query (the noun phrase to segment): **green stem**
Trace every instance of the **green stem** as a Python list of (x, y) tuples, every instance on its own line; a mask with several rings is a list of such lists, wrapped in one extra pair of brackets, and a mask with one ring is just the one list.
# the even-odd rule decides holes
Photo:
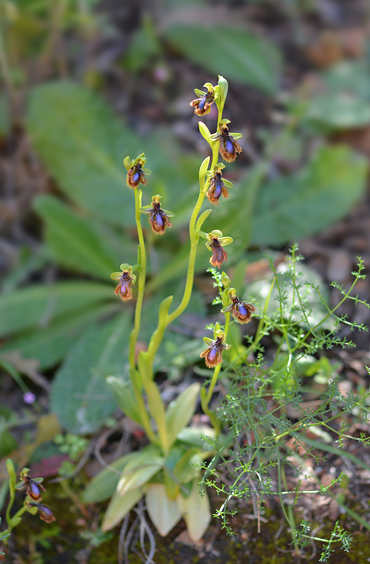
[(195, 262), (198, 242), (200, 237), (196, 235), (195, 228), (196, 222), (202, 205), (204, 200), (205, 194), (204, 192), (199, 192), (198, 199), (193, 211), (189, 225), (189, 229), (190, 243), (191, 243), (186, 283), (182, 300), (178, 307), (167, 317), (166, 326), (167, 326), (175, 319), (180, 316), (186, 308), (190, 300), (193, 286), (195, 267)]
[(135, 360), (135, 352), (136, 344), (140, 328), (142, 307), (144, 295), (146, 276), (146, 254), (144, 238), (141, 223), (141, 213), (140, 211), (142, 199), (142, 190), (135, 188), (135, 215), (139, 244), (139, 253), (140, 261), (138, 281), (138, 291), (136, 305), (135, 309), (134, 326), (131, 332), (129, 346), (129, 361), (131, 369), (135, 369), (136, 365)]

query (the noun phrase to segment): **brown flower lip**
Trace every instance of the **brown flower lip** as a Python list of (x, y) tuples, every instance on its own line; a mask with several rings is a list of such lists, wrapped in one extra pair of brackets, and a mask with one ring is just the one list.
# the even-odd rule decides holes
[(126, 179), (127, 183), (131, 188), (135, 188), (136, 187), (141, 183), (146, 186), (147, 181), (145, 177), (144, 172), (142, 169), (142, 164), (139, 162), (131, 168), (128, 171)]
[(118, 284), (115, 289), (115, 294), (120, 296), (123, 302), (127, 301), (132, 299), (132, 293), (131, 288), (133, 279), (128, 270), (123, 270), (122, 274)]
[(250, 322), (252, 318), (252, 315), (255, 311), (255, 307), (252, 305), (240, 300), (236, 296), (231, 298), (233, 303), (228, 306), (221, 311), (226, 312), (231, 312), (236, 321), (242, 324), (245, 324)]
[(35, 503), (30, 503), (29, 505), (33, 507), (37, 507), (37, 509), (40, 515), (40, 519), (41, 519), (48, 523), (55, 521), (55, 517), (52, 512), (50, 508), (46, 505)]
[(220, 135), (220, 153), (223, 159), (227, 162), (234, 162), (239, 154), (242, 152), (242, 148), (238, 142), (230, 135), (228, 127), (225, 124), (221, 126)]
[(172, 225), (167, 214), (161, 208), (160, 202), (153, 202), (153, 207), (150, 211), (149, 216), (149, 220), (152, 230), (156, 234), (164, 234), (167, 227), (171, 227)]
[(212, 341), (209, 347), (203, 351), (200, 355), (201, 358), (204, 358), (206, 366), (209, 368), (212, 368), (222, 362), (222, 351), (229, 347), (223, 342), (223, 337), (219, 336), (213, 341)]
[(210, 202), (218, 205), (219, 200), (222, 194), (225, 198), (229, 198), (229, 194), (227, 189), (224, 184), (222, 177), (222, 172), (216, 172), (212, 178), (211, 177), (210, 186), (206, 194)]
[(211, 247), (212, 251), (212, 256), (210, 259), (210, 263), (214, 266), (220, 267), (223, 263), (223, 262), (227, 260), (228, 256), (226, 252), (223, 248), (217, 237), (212, 237), (212, 240), (209, 246)]

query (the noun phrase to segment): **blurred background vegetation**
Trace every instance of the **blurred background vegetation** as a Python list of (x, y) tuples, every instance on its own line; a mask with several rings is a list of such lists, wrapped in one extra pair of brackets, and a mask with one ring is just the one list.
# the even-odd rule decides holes
[[(370, 109), (370, 80), (369, 3), (362, 0), (273, 0), (125, 0), (0, 0), (0, 312), (1, 366), (24, 386), (21, 375), (55, 374), (51, 389), (52, 409), (70, 432), (94, 433), (115, 409), (103, 378), (109, 373), (124, 375), (127, 353), (121, 346), (131, 327), (132, 307), (117, 302), (109, 276), (122, 262), (135, 263), (137, 248), (131, 191), (126, 187), (122, 158), (145, 152), (152, 173), (144, 193), (144, 206), (156, 192), (163, 195), (163, 206), (175, 214), (170, 231), (158, 241), (146, 226), (149, 257), (149, 282), (141, 341), (145, 344), (157, 318), (158, 303), (167, 294), (181, 295), (187, 261), (187, 223), (198, 189), (198, 169), (209, 148), (198, 132), (198, 119), (188, 104), (206, 81), (216, 84), (219, 73), (230, 82), (225, 116), (231, 120), (231, 131), (241, 131), (243, 152), (235, 166), (226, 168), (225, 176), (234, 183), (227, 201), (214, 208), (205, 229), (218, 228), (235, 239), (228, 249), (229, 267), (240, 295), (247, 294), (246, 272), (253, 272), (254, 282), (265, 273), (251, 266), (267, 251), (278, 253), (290, 243), (312, 238), (348, 214), (356, 203), (366, 201), (365, 191), (368, 172)], [(158, 357), (157, 369), (174, 378), (199, 358), (202, 332), (213, 290), (209, 276), (204, 276), (209, 258), (206, 248), (200, 249), (197, 264), (198, 277), (188, 319), (169, 333)], [(215, 112), (203, 117), (211, 132), (216, 128)]]

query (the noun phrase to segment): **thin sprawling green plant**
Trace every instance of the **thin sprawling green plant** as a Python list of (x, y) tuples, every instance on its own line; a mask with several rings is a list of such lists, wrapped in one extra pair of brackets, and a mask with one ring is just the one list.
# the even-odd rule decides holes
[[(129, 377), (126, 381), (112, 375), (106, 379), (123, 413), (143, 427), (150, 443), (139, 452), (130, 453), (117, 460), (114, 466), (115, 474), (107, 468), (90, 482), (84, 497), (86, 501), (95, 501), (112, 497), (102, 524), (103, 531), (109, 530), (122, 520), (136, 503), (145, 495), (148, 513), (161, 535), (166, 535), (181, 517), (185, 519), (190, 537), (196, 541), (204, 534), (211, 518), (209, 502), (205, 489), (199, 494), (200, 466), (212, 453), (201, 440), (201, 435), (220, 436), (220, 419), (208, 408), (220, 371), (224, 351), (231, 347), (226, 341), (231, 314), (240, 323), (250, 322), (254, 308), (237, 297), (226, 274), (221, 274), (224, 286), (222, 302), (226, 320), (223, 328), (217, 323), (213, 329), (213, 338), (204, 337), (206, 348), (201, 354), (207, 367), (214, 370), (208, 388), (197, 383), (191, 385), (166, 407), (154, 378), (153, 363), (167, 327), (184, 312), (188, 305), (192, 294), (197, 249), (201, 239), (205, 240), (206, 247), (212, 254), (210, 260), (212, 266), (218, 268), (228, 259), (224, 246), (232, 243), (232, 238), (216, 228), (208, 233), (201, 229), (212, 209), (200, 212), (205, 199), (217, 206), (221, 198), (228, 198), (231, 182), (223, 177), (224, 164), (219, 161), (219, 154), (225, 162), (233, 162), (243, 150), (237, 141), (242, 134), (229, 132), (229, 120), (222, 117), (228, 90), (228, 82), (221, 75), (216, 86), (206, 82), (203, 90), (195, 90), (197, 98), (190, 103), (196, 115), (202, 116), (210, 112), (212, 104), (216, 104), (218, 112), (216, 133), (212, 134), (203, 122), (199, 123), (200, 132), (210, 146), (212, 155), (202, 162), (199, 172), (199, 194), (189, 221), (189, 234), (190, 244), (188, 266), (183, 296), (179, 304), (171, 311), (172, 295), (163, 300), (159, 307), (158, 324), (149, 341), (147, 350), (137, 352), (137, 342), (142, 320), (142, 309), (145, 291), (147, 258), (142, 221), (142, 214), (148, 215), (151, 228), (156, 235), (162, 235), (171, 225), (172, 213), (161, 208), (161, 195), (155, 195), (149, 205), (143, 205), (143, 195), (140, 185), (146, 186), (150, 170), (146, 168), (146, 155), (142, 154), (135, 158), (125, 157), (123, 162), (127, 170), (127, 185), (134, 191), (136, 224), (139, 243), (137, 265), (122, 263), (120, 272), (112, 273), (112, 278), (118, 282), (115, 292), (125, 302), (133, 298), (133, 285), (137, 286), (134, 324), (129, 341)], [(195, 410), (199, 392), (203, 411), (208, 414), (213, 427), (200, 428), (188, 427)]]
[[(368, 330), (363, 324), (352, 322), (338, 312), (345, 301), (349, 299), (370, 307), (353, 292), (357, 282), (365, 277), (363, 261), (359, 259), (357, 271), (352, 272), (354, 279), (349, 289), (333, 283), (343, 296), (336, 306), (330, 308), (318, 284), (307, 281), (300, 265), (302, 258), (294, 244), (284, 265), (277, 268), (271, 258), (272, 281), (269, 288), (265, 287), (257, 316), (260, 318), (255, 335), (246, 337), (248, 343), (223, 372), (224, 383), (228, 385), (228, 393), (217, 409), (217, 415), (235, 433), (235, 444), (225, 455), (224, 446), (218, 439), (206, 438), (211, 448), (217, 451), (210, 464), (204, 464), (203, 484), (214, 489), (226, 499), (215, 513), (228, 533), (234, 534), (229, 518), (237, 512), (235, 501), (243, 499), (252, 502), (260, 531), (260, 518), (265, 512), (265, 504), (270, 496), (279, 501), (291, 535), (296, 556), (302, 556), (307, 545), (311, 547), (312, 541), (324, 544), (319, 562), (327, 562), (336, 545), (348, 552), (352, 538), (337, 522), (328, 539), (311, 535), (309, 522), (304, 519), (298, 524), (298, 516), (294, 508), (301, 496), (324, 495), (332, 497), (355, 519), (369, 530), (369, 525), (363, 518), (344, 504), (343, 498), (333, 493), (341, 485), (344, 490), (348, 477), (342, 473), (333, 477), (330, 485), (323, 486), (306, 460), (319, 464), (322, 460), (315, 449), (341, 456), (363, 466), (365, 464), (343, 447), (349, 439), (368, 445), (367, 436), (354, 437), (349, 434), (347, 422), (339, 422), (343, 415), (355, 411), (367, 422), (370, 393), (358, 398), (352, 391), (345, 395), (340, 390), (337, 374), (329, 362), (322, 363), (317, 357), (320, 352), (334, 347), (351, 348), (356, 345), (339, 333), (344, 324), (362, 331)], [(313, 393), (314, 389), (304, 384), (303, 377), (319, 373), (320, 366), (325, 366), (326, 379), (319, 382), (326, 387), (320, 392), (318, 406), (304, 407), (305, 393)], [(264, 352), (263, 338), (273, 338), (274, 345), (269, 341), (268, 355)], [(301, 482), (308, 478), (315, 484), (306, 491)], [(294, 409), (294, 422), (287, 414), (287, 408)], [(223, 291), (218, 274), (214, 273), (222, 296)], [(312, 434), (324, 438), (323, 443), (312, 439)], [(331, 442), (337, 442), (339, 447), (331, 446)]]
[[(20, 473), (20, 478), (17, 482), (15, 469), (12, 459), (6, 460), (6, 467), (8, 474), (9, 498), (5, 514), (6, 522), (6, 529), (0, 533), (0, 561), (6, 553), (2, 549), (8, 544), (9, 538), (14, 528), (21, 524), (23, 515), (27, 512), (33, 515), (39, 514), (40, 519), (48, 523), (54, 522), (55, 518), (49, 506), (42, 502), (42, 492), (46, 490), (42, 484), (43, 477), (32, 478), (30, 477), (28, 468), (23, 468)], [(12, 516), (11, 513), (17, 491), (25, 491), (25, 496), (22, 507)]]

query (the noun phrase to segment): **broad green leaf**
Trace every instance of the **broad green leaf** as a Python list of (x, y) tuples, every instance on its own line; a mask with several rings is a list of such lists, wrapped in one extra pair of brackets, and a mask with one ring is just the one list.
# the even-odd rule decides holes
[(169, 439), (170, 444), (175, 441), (179, 433), (191, 420), (194, 414), (199, 393), (200, 385), (199, 383), (194, 383), (187, 388), (173, 401), (169, 405), (166, 412), (166, 420)]
[(135, 505), (139, 501), (143, 494), (143, 488), (138, 488), (135, 490), (128, 491), (123, 497), (116, 492), (115, 492), (109, 504), (103, 519), (102, 527), (102, 531), (105, 532), (111, 529), (121, 521), (125, 516)]
[(330, 67), (321, 76), (324, 80), (327, 87), (334, 93), (341, 91), (352, 93), (356, 95), (362, 100), (366, 100), (370, 101), (370, 67), (368, 58), (366, 56), (364, 59), (348, 60), (344, 60)]
[(34, 207), (44, 220), (46, 232), (46, 240), (58, 263), (63, 266), (107, 280), (112, 272), (117, 268), (117, 261), (107, 247), (95, 228), (92, 220), (83, 217), (57, 199), (51, 196), (40, 196), (35, 202)]
[(93, 323), (104, 317), (108, 317), (117, 312), (121, 311), (121, 303), (108, 303), (104, 304), (100, 304), (72, 313), (57, 318), (45, 327), (33, 329), (21, 335), (6, 342), (1, 351), (6, 352), (16, 350), (20, 352), (22, 357), (27, 358), (37, 359), (39, 363), (38, 367), (42, 370), (53, 366), (62, 360), (74, 344), (82, 332)]
[(166, 490), (163, 484), (150, 484), (147, 489), (146, 494), (146, 504), (147, 510), (152, 521), (161, 536), (166, 536), (178, 522), (181, 518), (181, 514), (178, 508), (176, 501), (169, 499), (166, 494)]
[(122, 165), (122, 156), (136, 154), (138, 142), (134, 135), (96, 94), (76, 84), (65, 80), (35, 87), (31, 93), (26, 124), (33, 146), (52, 175), (57, 181), (59, 186), (68, 197), (84, 208), (113, 223), (131, 225), (133, 221), (133, 199), (125, 180), (126, 172)]
[(123, 470), (133, 453), (129, 453), (121, 457), (117, 460), (109, 465), (109, 467), (105, 468), (95, 476), (92, 479), (88, 484), (82, 495), (83, 503), (94, 503), (106, 500), (107, 499), (112, 496), (116, 489)]
[(316, 153), (309, 164), (302, 170), (289, 177), (283, 177), (266, 183), (262, 188), (256, 201), (256, 207), (254, 216), (252, 244), (280, 246), (287, 243), (316, 233), (333, 223), (346, 214), (359, 199), (366, 185), (368, 166), (364, 158), (356, 154), (348, 148), (343, 146), (322, 146)]
[(51, 392), (51, 409), (57, 414), (61, 424), (64, 428), (73, 433), (91, 433), (97, 430), (114, 410), (115, 404), (105, 379), (108, 374), (113, 373), (119, 374), (123, 372), (125, 364), (128, 358), (127, 348), (130, 323), (129, 315), (124, 314), (104, 325), (89, 327), (86, 332), (82, 334), (68, 355), (65, 362), (58, 371), (53, 381)]
[(107, 382), (111, 389), (115, 400), (122, 411), (126, 415), (141, 425), (142, 425), (142, 422), (137, 403), (131, 382), (128, 378), (124, 379), (113, 376), (108, 376)]
[[(154, 172), (144, 191), (148, 199), (160, 191), (166, 208), (177, 213), (171, 208), (182, 198), (188, 207), (192, 205), (187, 200), (189, 186), (196, 178), (200, 158), (183, 156), (170, 128), (158, 128), (147, 138), (139, 139), (132, 131), (127, 128), (98, 95), (79, 85), (66, 81), (59, 81), (35, 87), (31, 94), (26, 123), (27, 129), (35, 149), (48, 170), (55, 179), (60, 189), (81, 208), (112, 224), (128, 227), (135, 225), (133, 192), (126, 185), (126, 172), (121, 159), (126, 156), (133, 158), (144, 151), (148, 159), (147, 166)], [(172, 228), (178, 225), (177, 216)]]
[(177, 23), (168, 28), (165, 33), (165, 38), (173, 44), (193, 62), (208, 71), (225, 76), (228, 81), (235, 81), (254, 86), (271, 95), (277, 91), (279, 84), (279, 77), (281, 70), (281, 55), (274, 45), (264, 38), (256, 35), (247, 29), (236, 28), (226, 25), (204, 25), (200, 24), (190, 25)]
[(313, 97), (309, 102), (303, 120), (331, 130), (337, 130), (362, 127), (370, 123), (370, 105), (368, 101), (361, 100), (357, 95), (339, 92)]
[(24, 289), (19, 289), (0, 296), (0, 337), (33, 327), (47, 327), (50, 322), (59, 316), (85, 309), (88, 305), (92, 308), (102, 302), (114, 298), (111, 285), (85, 281), (83, 282), (62, 282), (55, 284), (34, 285)]
[(199, 487), (195, 480), (193, 486), (190, 496), (185, 499), (180, 495), (176, 498), (177, 505), (186, 523), (187, 527), (188, 533), (192, 541), (196, 541), (200, 539), (207, 529), (211, 519), (210, 506), (209, 500), (205, 490), (202, 491), (202, 497), (200, 493), (200, 485)]

